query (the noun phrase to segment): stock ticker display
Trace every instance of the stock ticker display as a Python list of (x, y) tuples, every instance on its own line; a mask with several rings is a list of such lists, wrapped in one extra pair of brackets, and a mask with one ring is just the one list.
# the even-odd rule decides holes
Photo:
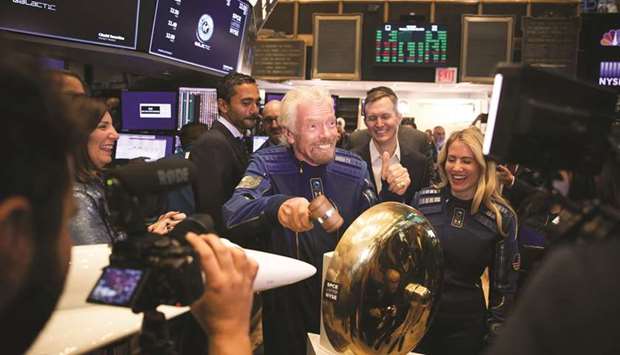
[(375, 64), (384, 65), (410, 65), (431, 66), (444, 65), (448, 63), (447, 58), (447, 29), (445, 25), (431, 24), (385, 24), (376, 30), (375, 60)]

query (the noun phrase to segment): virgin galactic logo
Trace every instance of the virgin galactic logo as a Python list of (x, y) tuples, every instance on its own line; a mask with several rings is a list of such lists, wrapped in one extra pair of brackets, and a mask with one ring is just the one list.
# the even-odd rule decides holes
[(56, 5), (54, 4), (50, 4), (42, 2), (29, 0), (13, 0), (13, 3), (28, 6), (42, 9), (54, 12), (56, 11)]
[(214, 30), (214, 24), (213, 20), (211, 16), (207, 14), (203, 14), (199, 19), (197, 28), (196, 33), (197, 38), (201, 43), (205, 43), (210, 40), (213, 34)]

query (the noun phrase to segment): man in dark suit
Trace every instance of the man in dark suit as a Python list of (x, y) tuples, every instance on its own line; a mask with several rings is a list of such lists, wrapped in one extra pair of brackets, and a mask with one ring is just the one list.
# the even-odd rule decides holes
[[(432, 159), (429, 153), (429, 146), (425, 134), (410, 127), (400, 126), (402, 117), (397, 108), (398, 99), (396, 95), (389, 87), (377, 87), (368, 91), (364, 105), (365, 120), (368, 130), (356, 132), (356, 138), (351, 140), (356, 144), (351, 150), (359, 155), (366, 161), (372, 181), (377, 189), (380, 199), (403, 202), (409, 202), (415, 192), (429, 185), (432, 169)], [(403, 179), (403, 171), (408, 174), (407, 179)]]
[(234, 189), (241, 179), (249, 161), (249, 154), (243, 140), (245, 130), (254, 127), (258, 117), (260, 97), (256, 82), (252, 77), (235, 72), (224, 77), (217, 88), (218, 108), (220, 115), (209, 131), (204, 134), (194, 145), (190, 153), (190, 159), (197, 165), (197, 177), (193, 186), (197, 212), (210, 214), (214, 221), (216, 230), (220, 235), (227, 236), (226, 230), (222, 222), (222, 206), (232, 195)]

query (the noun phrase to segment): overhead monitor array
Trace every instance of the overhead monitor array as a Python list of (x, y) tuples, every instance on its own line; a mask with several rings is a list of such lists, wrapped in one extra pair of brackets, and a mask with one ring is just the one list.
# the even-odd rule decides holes
[(45, 2), (18, 0), (0, 2), (0, 29), (39, 36), (84, 43), (129, 49), (136, 49), (140, 0), (122, 0), (88, 1), (72, 0)]
[(251, 4), (242, 0), (200, 1), (158, 0), (156, 8), (149, 53), (188, 64), (195, 65), (224, 74), (236, 70), (238, 65), (239, 55), (247, 19), (251, 12)]
[(138, 38), (138, 33), (143, 33), (139, 27), (149, 25), (140, 23), (140, 19), (153, 18), (153, 25), (150, 31), (150, 41), (146, 49), (150, 54), (206, 69), (222, 76), (238, 69), (241, 51), (246, 27), (252, 8), (247, 0), (224, 0), (212, 1), (190, 0), (157, 0), (154, 14), (140, 13), (140, 0), (122, 0), (88, 1), (71, 0), (46, 2), (23, 0), (0, 1), (0, 30), (75, 42), (133, 50), (141, 49), (143, 40)]

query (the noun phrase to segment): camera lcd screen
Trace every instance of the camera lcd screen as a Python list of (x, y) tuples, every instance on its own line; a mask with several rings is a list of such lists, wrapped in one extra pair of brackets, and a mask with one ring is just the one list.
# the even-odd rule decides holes
[(142, 282), (145, 278), (145, 271), (137, 269), (106, 267), (86, 301), (93, 303), (131, 307), (134, 297), (139, 289)]

